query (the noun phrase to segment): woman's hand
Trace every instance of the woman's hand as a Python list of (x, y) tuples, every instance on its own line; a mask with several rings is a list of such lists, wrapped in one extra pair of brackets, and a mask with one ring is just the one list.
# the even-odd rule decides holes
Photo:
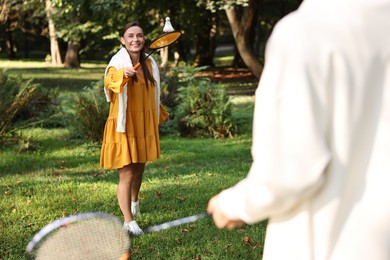
[(138, 72), (132, 67), (125, 67), (124, 70), (124, 76), (125, 78), (129, 78), (135, 75)]
[(219, 207), (218, 202), (218, 196), (220, 195), (215, 195), (217, 196), (212, 197), (209, 202), (208, 205), (208, 210), (207, 208), (208, 213), (212, 215), (216, 227), (221, 228), (233, 229), (237, 227), (241, 226), (245, 224), (246, 223), (241, 220), (232, 220), (226, 217), (222, 212)]

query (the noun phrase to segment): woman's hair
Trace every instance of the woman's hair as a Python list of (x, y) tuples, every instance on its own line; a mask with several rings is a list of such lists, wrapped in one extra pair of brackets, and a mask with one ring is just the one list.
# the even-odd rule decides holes
[[(140, 54), (140, 59), (139, 61), (141, 65), (142, 70), (144, 74), (146, 86), (147, 88), (149, 84), (149, 81), (152, 82), (153, 86), (155, 84), (155, 80), (153, 77), (152, 73), (150, 72), (145, 60), (146, 56), (145, 51), (145, 46), (144, 46), (141, 51)], [(124, 27), (123, 27), (121, 35), (123, 37), (126, 31), (131, 27), (136, 26), (142, 28), (139, 22), (138, 21), (135, 21), (127, 23)], [(137, 79), (134, 75), (133, 80), (135, 80), (136, 82)]]

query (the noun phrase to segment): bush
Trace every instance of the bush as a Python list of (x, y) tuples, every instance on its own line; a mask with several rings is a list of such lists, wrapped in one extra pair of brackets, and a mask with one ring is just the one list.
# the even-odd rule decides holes
[(219, 85), (212, 83), (210, 79), (208, 78), (195, 77), (195, 73), (191, 73), (182, 75), (181, 81), (185, 86), (179, 87), (177, 96), (178, 104), (175, 114), (175, 121), (181, 136), (193, 137), (198, 136), (213, 136), (214, 138), (231, 137), (235, 134), (236, 128), (233, 121), (231, 103), (223, 88)]
[(208, 66), (199, 67), (193, 68), (195, 67), (190, 66), (183, 62), (180, 62), (177, 67), (170, 67), (166, 69), (162, 69), (160, 74), (161, 78), (161, 97), (160, 99), (163, 104), (167, 106), (173, 111), (175, 110), (179, 103), (178, 98), (177, 100), (178, 89), (187, 85), (187, 82), (194, 80), (196, 78), (196, 74)]
[(72, 120), (71, 120), (75, 134), (80, 137), (85, 138), (92, 141), (96, 141), (100, 142), (102, 139), (105, 123), (108, 115), (109, 107), (109, 103), (105, 100), (102, 84), (103, 86), (103, 81), (99, 81), (88, 87), (84, 88), (82, 92), (74, 94), (72, 99), (75, 103), (75, 113)]
[(16, 78), (9, 78), (2, 72), (0, 72), (0, 137), (2, 137), (7, 133), (13, 130), (15, 126), (14, 124), (17, 113), (28, 104), (29, 101), (33, 99), (36, 95), (39, 87), (37, 84), (33, 84), (31, 80), (25, 80), (20, 77)]
[(30, 99), (26, 104), (15, 116), (15, 120), (22, 122), (25, 125), (38, 125), (41, 127), (47, 127), (51, 128), (58, 127), (66, 127), (66, 123), (63, 119), (64, 115), (62, 109), (59, 99), (60, 92), (59, 88), (47, 89), (48, 88), (39, 87), (36, 92), (33, 98)]

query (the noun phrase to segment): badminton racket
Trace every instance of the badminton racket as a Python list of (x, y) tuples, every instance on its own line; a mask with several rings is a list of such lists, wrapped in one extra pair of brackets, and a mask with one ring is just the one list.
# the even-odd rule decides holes
[[(173, 44), (181, 37), (182, 33), (179, 31), (171, 31), (173, 32), (168, 32), (159, 36), (150, 43), (148, 49), (152, 51), (143, 59), (145, 60), (153, 53), (157, 50), (161, 48), (169, 46)], [(132, 67), (136, 70), (140, 65), (140, 63), (138, 63)]]
[[(128, 232), (123, 229), (123, 224), (120, 219), (112, 215), (98, 212), (91, 212), (89, 213), (82, 213), (62, 218), (50, 223), (39, 231), (28, 244), (26, 250), (26, 256), (29, 260), (33, 259), (42, 260), (54, 259), (58, 260), (67, 259), (77, 260), (100, 259), (128, 259), (131, 240)], [(172, 227), (190, 223), (209, 216), (206, 212), (196, 215), (190, 216), (149, 227), (144, 230), (144, 234), (160, 231)]]

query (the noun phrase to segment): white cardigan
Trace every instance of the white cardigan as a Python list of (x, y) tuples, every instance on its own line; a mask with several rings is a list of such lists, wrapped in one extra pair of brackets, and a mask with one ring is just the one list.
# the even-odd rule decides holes
[[(119, 107), (118, 112), (117, 127), (116, 132), (125, 132), (126, 120), (127, 98), (127, 82), (123, 87), (123, 92), (118, 93)], [(118, 70), (124, 67), (132, 67), (133, 65), (130, 56), (125, 48), (122, 47), (111, 59), (108, 65), (105, 70), (105, 76), (106, 76), (109, 68), (114, 67)], [(160, 111), (160, 75), (158, 66), (155, 60), (150, 56), (149, 56), (152, 66), (152, 73), (154, 78), (156, 82), (155, 89), (155, 95), (157, 114), (159, 119)], [(104, 86), (104, 90), (106, 97), (107, 102), (111, 102), (111, 96), (113, 92), (105, 87)]]

